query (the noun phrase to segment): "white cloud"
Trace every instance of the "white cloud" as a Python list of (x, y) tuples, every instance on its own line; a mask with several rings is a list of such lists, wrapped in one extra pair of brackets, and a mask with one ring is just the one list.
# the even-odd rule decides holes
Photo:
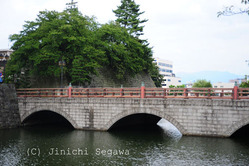
[[(135, 0), (140, 6), (141, 11), (146, 11), (142, 18), (148, 18), (149, 20), (145, 25), (145, 37), (150, 42), (153, 47), (154, 55), (158, 57), (173, 61), (175, 72), (192, 72), (206, 70), (228, 71), (240, 75), (249, 74), (249, 69), (244, 60), (249, 59), (249, 47), (247, 47), (249, 36), (249, 15), (239, 15), (227, 17), (224, 16), (217, 18), (217, 12), (221, 10), (226, 6), (232, 5), (244, 7), (239, 0), (179, 0), (175, 1), (171, 0)], [(17, 33), (21, 30), (25, 20), (34, 20), (39, 11), (47, 9), (61, 11), (65, 8), (65, 4), (71, 0), (9, 0), (1, 2), (2, 9), (0, 12), (0, 25), (1, 29), (0, 34), (0, 48), (4, 48), (8, 47), (8, 37), (10, 34)], [(100, 23), (106, 23), (111, 20), (115, 20), (115, 14), (111, 11), (116, 9), (120, 2), (119, 0), (98, 0), (84, 1), (78, 0), (79, 10), (84, 14), (89, 16), (94, 15)]]
[[(174, 63), (176, 73), (186, 71), (191, 72), (203, 70), (212, 70), (227, 71), (242, 75), (248, 73), (248, 69), (244, 61), (249, 58), (246, 54), (249, 50), (243, 43), (247, 42), (249, 25), (248, 22), (249, 16), (245, 15), (241, 15), (228, 17), (223, 17), (217, 18), (217, 12), (222, 10), (223, 6), (233, 4), (232, 1), (228, 2), (222, 1), (212, 1), (208, 0), (202, 1), (193, 0), (189, 1), (183, 1), (179, 0), (174, 2), (170, 7), (166, 5), (165, 12), (161, 10), (164, 7), (160, 8), (160, 12), (155, 12), (159, 15), (152, 15), (149, 21), (153, 24), (148, 23), (145, 34), (147, 35), (149, 40), (154, 48), (156, 56), (167, 59), (172, 60)], [(157, 9), (149, 9), (155, 11)], [(164, 2), (167, 4), (168, 0)]]

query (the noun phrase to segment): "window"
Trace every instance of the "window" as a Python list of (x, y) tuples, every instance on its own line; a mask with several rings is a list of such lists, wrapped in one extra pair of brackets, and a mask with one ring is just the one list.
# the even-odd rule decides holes
[(172, 73), (174, 71), (171, 70), (159, 68), (159, 71), (164, 72)]
[(166, 70), (166, 72), (172, 73), (174, 71), (170, 70)]
[(170, 77), (172, 75), (164, 75), (162, 75), (167, 77), (168, 76)]
[(168, 67), (172, 68), (173, 66), (174, 65), (164, 63), (158, 62), (158, 65), (161, 66)]
[(178, 80), (179, 83), (181, 83), (181, 80)]
[(168, 79), (169, 83), (171, 80), (172, 79)]
[(162, 84), (162, 86), (166, 86), (168, 84)]

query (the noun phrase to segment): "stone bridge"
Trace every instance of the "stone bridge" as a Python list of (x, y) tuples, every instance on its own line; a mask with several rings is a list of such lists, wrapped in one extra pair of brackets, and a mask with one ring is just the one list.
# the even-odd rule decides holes
[[(106, 131), (116, 124), (117, 124), (125, 118), (138, 115), (142, 115), (150, 118), (145, 118), (142, 120), (147, 121), (151, 118), (152, 119), (158, 118), (157, 121), (163, 118), (167, 120), (171, 123), (184, 135), (214, 136), (221, 137), (229, 137), (236, 131), (249, 123), (249, 101), (247, 100), (210, 99), (183, 99), (147, 98), (142, 99), (138, 98), (80, 98), (36, 97), (18, 97), (21, 122), (23, 123), (33, 115), (43, 111), (53, 112), (65, 118), (75, 129), (92, 130), (99, 130)], [(139, 123), (141, 119), (131, 118), (129, 123)]]

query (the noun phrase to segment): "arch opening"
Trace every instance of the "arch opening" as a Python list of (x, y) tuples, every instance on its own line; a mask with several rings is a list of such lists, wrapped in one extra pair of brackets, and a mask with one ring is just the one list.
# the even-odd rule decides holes
[(162, 134), (168, 138), (171, 138), (179, 140), (182, 136), (181, 132), (171, 123), (165, 119), (162, 118), (156, 115), (143, 113), (136, 113), (124, 117), (117, 121), (110, 127), (108, 131), (114, 132), (119, 131), (124, 131), (152, 132), (157, 132), (164, 133)]
[(242, 127), (236, 131), (231, 135), (231, 138), (246, 138), (244, 137), (249, 138), (249, 124), (248, 124)]
[(157, 116), (149, 114), (143, 113), (139, 113), (130, 115), (127, 116), (122, 118), (113, 124), (108, 130), (108, 131), (125, 130), (146, 130), (158, 128), (157, 124), (160, 120), (161, 118)]
[(55, 112), (47, 110), (40, 110), (42, 111), (35, 112), (30, 115), (23, 120), (22, 125), (25, 126), (57, 126), (69, 128), (74, 128), (73, 126), (66, 118), (59, 114)]

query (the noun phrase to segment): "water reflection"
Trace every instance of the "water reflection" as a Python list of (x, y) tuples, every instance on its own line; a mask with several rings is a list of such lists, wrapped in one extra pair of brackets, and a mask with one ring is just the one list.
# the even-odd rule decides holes
[[(73, 130), (65, 128), (55, 127), (30, 127), (28, 128), (5, 130), (0, 130), (0, 165), (76, 165), (161, 165), (246, 165), (249, 163), (249, 145), (248, 140), (242, 140), (218, 138), (196, 137), (182, 137), (176, 141), (175, 137), (170, 137), (162, 130), (158, 127), (148, 128), (148, 130), (127, 130), (107, 132), (100, 132)], [(63, 150), (67, 151), (69, 149), (71, 155), (48, 155), (52, 148), (57, 148), (58, 151)], [(88, 150), (87, 153), (74, 155), (71, 152), (76, 149)], [(34, 155), (28, 155), (27, 150), (33, 148)], [(121, 154), (118, 150), (123, 150), (128, 153)], [(40, 155), (35, 154), (39, 149)]]
[(8, 165), (18, 165), (19, 162), (21, 158), (21, 155), (18, 153), (20, 149), (20, 145), (19, 147), (20, 141), (19, 143), (21, 131), (17, 129), (6, 129), (4, 130), (0, 130), (0, 141), (1, 139), (0, 148), (0, 165), (4, 165), (1, 163), (4, 163)]

